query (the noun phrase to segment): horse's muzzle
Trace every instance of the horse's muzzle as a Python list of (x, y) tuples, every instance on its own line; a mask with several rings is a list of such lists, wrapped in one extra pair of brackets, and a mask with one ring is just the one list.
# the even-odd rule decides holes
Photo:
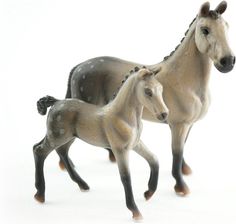
[(215, 66), (220, 72), (225, 73), (230, 72), (233, 68), (235, 64), (235, 56), (228, 56), (221, 58), (219, 62), (220, 63), (215, 63)]

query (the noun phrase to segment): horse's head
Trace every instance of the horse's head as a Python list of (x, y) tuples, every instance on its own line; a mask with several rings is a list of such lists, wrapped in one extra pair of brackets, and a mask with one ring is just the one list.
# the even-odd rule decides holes
[(141, 104), (145, 106), (155, 117), (161, 121), (165, 121), (167, 119), (168, 115), (169, 112), (167, 107), (165, 104), (162, 96), (163, 88), (160, 82), (156, 80), (155, 75), (155, 74), (147, 69), (142, 69), (140, 70), (139, 70), (137, 75), (139, 80), (137, 83), (136, 88), (138, 100), (139, 100)]
[(211, 58), (214, 63), (215, 67), (221, 72), (226, 73), (232, 70), (234, 66), (235, 62), (235, 57), (229, 46), (227, 38), (227, 33), (228, 25), (226, 21), (221, 16), (225, 11), (227, 7), (227, 3), (223, 0), (216, 8), (215, 10), (210, 10), (210, 6), (209, 2), (204, 3), (201, 7), (197, 18), (195, 34), (195, 39), (196, 45), (198, 49), (201, 53), (206, 54)]

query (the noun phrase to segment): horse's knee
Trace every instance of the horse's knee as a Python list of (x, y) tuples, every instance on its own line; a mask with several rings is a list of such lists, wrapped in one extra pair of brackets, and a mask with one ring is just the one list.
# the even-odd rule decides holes
[(35, 159), (40, 158), (45, 159), (50, 152), (50, 150), (45, 146), (44, 142), (41, 141), (41, 142), (34, 145), (33, 148), (33, 152)]

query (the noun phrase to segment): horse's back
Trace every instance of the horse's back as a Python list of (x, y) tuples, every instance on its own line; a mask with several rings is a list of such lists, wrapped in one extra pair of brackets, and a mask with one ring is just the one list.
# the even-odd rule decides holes
[(68, 88), (70, 88), (72, 98), (77, 98), (89, 103), (99, 105), (104, 105), (108, 103), (112, 99), (113, 95), (117, 90), (125, 76), (129, 71), (139, 64), (112, 57), (97, 57), (86, 61), (79, 64), (72, 72), (69, 82)]

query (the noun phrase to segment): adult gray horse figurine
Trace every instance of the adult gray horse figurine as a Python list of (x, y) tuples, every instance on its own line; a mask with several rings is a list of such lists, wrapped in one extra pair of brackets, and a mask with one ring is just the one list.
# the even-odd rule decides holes
[(163, 100), (162, 95), (163, 89), (161, 85), (155, 78), (153, 73), (146, 69), (137, 70), (130, 75), (126, 77), (127, 79), (122, 86), (114, 100), (104, 106), (93, 105), (77, 99), (67, 99), (59, 101), (54, 98), (49, 96), (42, 98), (38, 101), (38, 110), (43, 116), (47, 111), (47, 107), (52, 106), (47, 118), (47, 133), (44, 139), (34, 146), (33, 150), (34, 154), (36, 171), (35, 176), (35, 184), (37, 191), (34, 198), (40, 202), (44, 202), (45, 198), (45, 184), (43, 168), (45, 159), (51, 151), (56, 150), (60, 156), (72, 180), (76, 182), (82, 190), (88, 190), (89, 186), (76, 172), (71, 161), (68, 156), (68, 151), (75, 138), (77, 137), (93, 145), (111, 149), (115, 156), (118, 166), (122, 183), (124, 187), (126, 199), (126, 204), (133, 214), (133, 218), (137, 220), (143, 218), (137, 207), (133, 195), (128, 160), (128, 153), (130, 148), (146, 159), (150, 166), (151, 172), (148, 185), (148, 189), (144, 194), (145, 198), (149, 199), (155, 191), (157, 186), (159, 165), (156, 158), (144, 145), (140, 140), (140, 136), (142, 128), (141, 118), (144, 106), (150, 110), (158, 119), (165, 120), (168, 114), (168, 110)]
[[(158, 72), (157, 78), (163, 86), (163, 94), (164, 100), (170, 112), (166, 122), (170, 127), (172, 135), (172, 151), (173, 157), (172, 174), (176, 181), (175, 192), (184, 195), (189, 194), (189, 189), (183, 179), (182, 174), (187, 174), (191, 173), (191, 169), (184, 160), (183, 155), (184, 146), (191, 128), (193, 124), (205, 115), (208, 109), (209, 103), (209, 94), (208, 85), (212, 61), (219, 72), (226, 73), (233, 69), (235, 62), (235, 58), (228, 44), (226, 35), (228, 26), (222, 16), (227, 7), (227, 3), (223, 0), (214, 10), (210, 10), (210, 5), (208, 1), (202, 5), (198, 14), (191, 24), (189, 28), (181, 42), (169, 56), (165, 57), (162, 62), (152, 65), (146, 66), (150, 69)], [(124, 77), (124, 74), (135, 66), (143, 66), (140, 64), (126, 61), (111, 57), (99, 57), (84, 62), (73, 68), (70, 74), (66, 98), (76, 98), (81, 99), (92, 104), (101, 105), (109, 103)], [(154, 117), (152, 113), (145, 108), (143, 115), (144, 119), (156, 122), (163, 122)], [(111, 151), (109, 156), (112, 158)]]

